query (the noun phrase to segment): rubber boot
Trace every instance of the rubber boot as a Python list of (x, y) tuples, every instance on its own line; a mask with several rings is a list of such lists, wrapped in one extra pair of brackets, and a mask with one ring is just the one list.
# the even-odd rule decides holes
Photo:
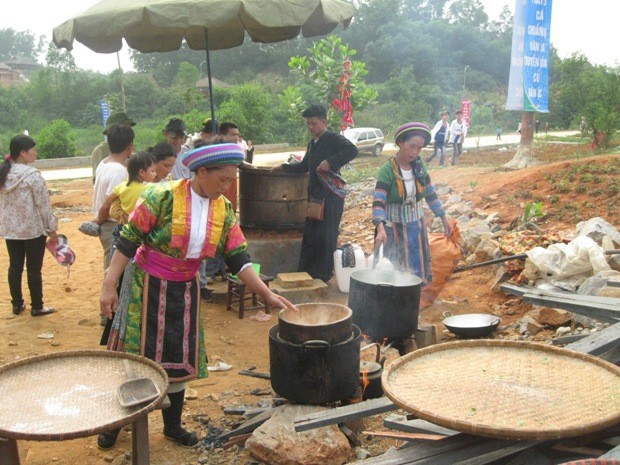
[(122, 428), (120, 428), (109, 431), (107, 431), (98, 435), (98, 448), (102, 450), (107, 450), (112, 448), (115, 444), (117, 440), (119, 434)]
[(175, 393), (168, 393), (168, 397), (170, 401), (170, 406), (166, 409), (162, 410), (162, 414), (164, 425), (164, 436), (169, 439), (184, 447), (191, 448), (195, 447), (199, 441), (196, 435), (184, 429), (181, 425), (181, 418), (184, 399), (185, 390)]

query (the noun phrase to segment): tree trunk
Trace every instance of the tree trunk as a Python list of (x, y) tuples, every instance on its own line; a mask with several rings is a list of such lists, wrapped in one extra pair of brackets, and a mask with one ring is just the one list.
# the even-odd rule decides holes
[(529, 166), (533, 166), (540, 163), (536, 157), (533, 148), (533, 141), (534, 137), (536, 113), (534, 112), (526, 112), (524, 111), (522, 115), (522, 121), (520, 145), (513, 159), (504, 165), (503, 168), (508, 169), (521, 169)]

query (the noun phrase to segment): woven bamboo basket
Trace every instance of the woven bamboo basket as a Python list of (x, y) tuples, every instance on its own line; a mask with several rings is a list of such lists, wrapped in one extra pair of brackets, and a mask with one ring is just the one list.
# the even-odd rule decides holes
[[(99, 350), (82, 350), (55, 353), (27, 358), (0, 367), (0, 437), (29, 440), (63, 440), (89, 436), (128, 424), (159, 406), (166, 394), (168, 386), (168, 377), (162, 367), (147, 358), (127, 353)], [(128, 359), (135, 378), (142, 377), (151, 378), (161, 394), (151, 402), (131, 407), (121, 407), (118, 397), (118, 388), (127, 378), (124, 359)]]
[(395, 404), (425, 420), (457, 431), (489, 437), (518, 440), (563, 438), (587, 434), (620, 422), (620, 368), (593, 356), (555, 347), (525, 342), (486, 340), (472, 340), (441, 344), (418, 350), (396, 360), (383, 372), (382, 381), (384, 392)]

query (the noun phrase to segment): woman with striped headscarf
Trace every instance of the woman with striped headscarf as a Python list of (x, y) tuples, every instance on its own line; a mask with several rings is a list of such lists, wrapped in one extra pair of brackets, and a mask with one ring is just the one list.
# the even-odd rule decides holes
[(447, 218), (441, 202), (436, 193), (427, 170), (420, 157), (421, 149), (431, 141), (431, 130), (425, 123), (413, 122), (400, 126), (395, 133), (395, 142), (398, 147), (396, 155), (382, 165), (379, 171), (373, 198), (373, 223), (376, 228), (375, 249), (384, 244), (384, 256), (390, 260), (398, 270), (409, 272), (421, 278), (424, 283), (432, 281), (428, 237), (423, 208), (424, 199), (434, 214), (441, 218), (446, 236), (451, 236), (452, 228)]
[[(115, 244), (116, 250), (104, 282), (100, 301), (101, 311), (109, 318), (115, 313), (107, 349), (143, 355), (160, 364), (166, 371), (170, 380), (168, 395), (171, 405), (162, 411), (165, 437), (184, 447), (195, 447), (198, 443), (198, 437), (181, 426), (181, 416), (186, 381), (207, 376), (204, 336), (200, 312), (198, 269), (204, 259), (222, 253), (230, 270), (273, 307), (297, 309), (288, 300), (273, 293), (255, 273), (247, 253), (247, 245), (229, 200), (222, 195), (237, 177), (237, 169), (245, 157), (239, 145), (227, 143), (201, 147), (182, 154), (181, 162), (192, 174), (191, 178), (151, 184), (143, 192)], [(114, 446), (120, 429), (99, 434), (98, 446), (105, 450)], [(124, 275), (120, 295), (115, 290), (122, 271)]]

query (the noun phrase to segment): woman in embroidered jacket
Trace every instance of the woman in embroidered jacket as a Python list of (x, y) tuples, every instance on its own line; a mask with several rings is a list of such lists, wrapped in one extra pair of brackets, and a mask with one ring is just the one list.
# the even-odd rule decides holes
[[(171, 382), (168, 394), (172, 406), (162, 411), (165, 436), (183, 446), (192, 447), (198, 443), (197, 436), (181, 427), (181, 415), (186, 381), (207, 375), (203, 333), (200, 316), (200, 287), (196, 277), (201, 260), (222, 253), (232, 273), (236, 274), (252, 290), (260, 295), (272, 306), (296, 309), (289, 301), (271, 292), (254, 272), (247, 254), (247, 245), (229, 201), (222, 195), (237, 176), (237, 168), (245, 156), (237, 144), (216, 144), (195, 149), (182, 155), (182, 162), (193, 174), (192, 178), (153, 184), (146, 188), (116, 242), (117, 249), (104, 282), (101, 299), (101, 309), (108, 317), (116, 311), (107, 348), (143, 355), (159, 363), (167, 372)], [(106, 449), (114, 445), (118, 431), (100, 434), (98, 441), (99, 448)], [(120, 297), (116, 294), (116, 283), (125, 269)]]
[(9, 259), (8, 279), (14, 315), (22, 313), (25, 307), (22, 291), (22, 278), (25, 261), (27, 270), (27, 279), (31, 301), (31, 316), (40, 316), (53, 313), (54, 309), (43, 306), (42, 269), (47, 237), (54, 247), (57, 241), (58, 220), (51, 210), (50, 197), (44, 180), (39, 170), (29, 165), (34, 162), (37, 156), (36, 143), (32, 138), (26, 135), (17, 135), (10, 140), (10, 153), (0, 167), (0, 238), (5, 238)]
[(409, 272), (419, 277), (426, 283), (432, 280), (430, 262), (431, 260), (422, 200), (426, 200), (434, 215), (441, 218), (446, 236), (450, 237), (452, 230), (425, 166), (420, 157), (421, 149), (431, 141), (431, 132), (428, 126), (422, 123), (412, 122), (399, 127), (395, 134), (395, 142), (399, 149), (395, 156), (383, 164), (379, 171), (373, 199), (373, 223), (376, 228), (375, 249), (384, 244), (384, 254), (394, 265), (398, 269)]

